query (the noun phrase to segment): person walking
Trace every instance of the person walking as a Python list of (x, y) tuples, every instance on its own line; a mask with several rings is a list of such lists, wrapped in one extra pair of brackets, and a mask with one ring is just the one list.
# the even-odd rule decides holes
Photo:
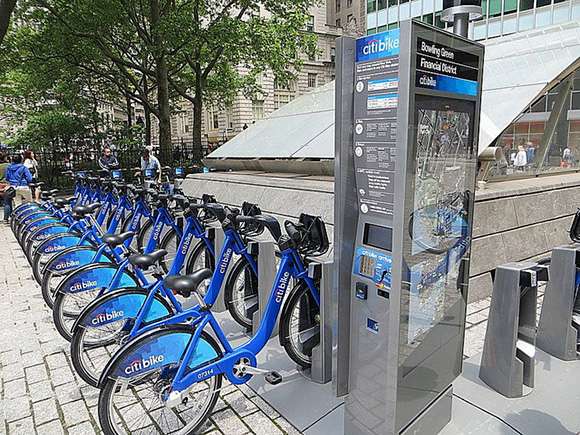
[(516, 169), (516, 171), (521, 172), (523, 172), (527, 163), (527, 159), (526, 154), (524, 147), (520, 145), (519, 147), (518, 145), (518, 152), (515, 157), (514, 161), (514, 165)]
[(13, 196), (9, 194), (10, 188), (6, 189), (4, 193), (4, 222), (8, 224), (8, 219), (12, 211), (14, 198), (19, 196), (21, 204), (32, 200), (31, 192), (28, 183), (32, 182), (32, 176), (29, 171), (22, 162), (22, 155), (17, 154), (12, 158), (12, 163), (6, 169), (5, 177), (7, 181), (14, 190)]
[[(31, 149), (25, 151), (24, 156), (24, 160), (23, 164), (29, 171), (33, 179), (33, 182), (36, 183), (38, 179), (38, 164), (35, 158), (35, 154)], [(39, 202), (40, 196), (40, 189), (37, 188), (32, 192), (35, 198), (36, 202)]]

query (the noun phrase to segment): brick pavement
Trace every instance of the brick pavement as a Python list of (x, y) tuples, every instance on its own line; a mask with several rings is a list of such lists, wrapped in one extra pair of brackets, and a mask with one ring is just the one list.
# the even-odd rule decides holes
[[(45, 304), (25, 258), (9, 227), (0, 223), (0, 351), (0, 383), (1, 389), (0, 434), (47, 435), (65, 434), (72, 435), (100, 434), (97, 413), (98, 390), (87, 385), (75, 374), (69, 356), (69, 343), (60, 337), (53, 325), (52, 312)], [(204, 433), (241, 435), (246, 433), (267, 434), (300, 434), (297, 430), (246, 385), (237, 387), (225, 382), (220, 397)], [(465, 357), (473, 356), (482, 350), (490, 301), (487, 299), (468, 305), (465, 352)]]

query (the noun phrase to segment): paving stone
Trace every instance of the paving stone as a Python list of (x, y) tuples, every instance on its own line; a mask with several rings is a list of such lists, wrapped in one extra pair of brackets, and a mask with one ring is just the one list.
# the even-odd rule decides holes
[(30, 395), (32, 402), (35, 402), (43, 400), (54, 397), (54, 392), (50, 383), (47, 379), (46, 381), (42, 381), (35, 384), (29, 388)]
[(26, 394), (26, 385), (25, 381), (22, 377), (21, 379), (14, 380), (9, 382), (5, 382), (3, 387), (4, 393), (4, 399), (11, 399), (15, 398), (20, 397)]
[(34, 422), (32, 418), (33, 417), (29, 417), (24, 419), (9, 423), (8, 426), (8, 433), (11, 435), (27, 435), (34, 434)]
[(262, 411), (268, 416), (273, 419), (277, 419), (280, 415), (277, 411), (264, 400), (260, 397), (256, 396), (251, 399), (253, 403), (255, 403), (259, 408)]
[(33, 404), (34, 417), (37, 425), (48, 422), (55, 419), (59, 418), (57, 407), (55, 402), (53, 398), (39, 402)]
[(14, 363), (3, 367), (3, 378), (7, 381), (9, 381), (17, 379), (24, 378), (24, 370), (23, 366), (19, 363)]
[(5, 416), (7, 422), (23, 419), (31, 415), (29, 400), (26, 394), (22, 396), (11, 399), (7, 399), (3, 401)]
[(84, 422), (84, 423), (71, 427), (68, 428), (68, 434), (71, 435), (85, 435), (94, 434), (95, 432), (91, 422)]
[(2, 352), (1, 357), (1, 359), (0, 357), (3, 366), (5, 366), (9, 365), (13, 363), (16, 363), (21, 361), (21, 356), (19, 351), (17, 350), (8, 350), (10, 351)]
[(25, 371), (27, 383), (30, 385), (39, 382), (43, 381), (48, 380), (48, 376), (44, 364), (40, 364), (42, 365), (38, 365), (26, 368)]
[(274, 423), (267, 415), (259, 411), (244, 418), (244, 422), (249, 426), (251, 430), (257, 434), (264, 435), (279, 435), (283, 434), (282, 430), (277, 426)]
[(224, 397), (225, 402), (229, 404), (234, 411), (242, 417), (246, 415), (250, 414), (258, 410), (258, 407), (252, 401), (242, 394), (242, 392), (238, 390)]
[(61, 367), (61, 368), (53, 370), (50, 372), (52, 384), (56, 386), (62, 385), (75, 380), (75, 378), (70, 368), (68, 367)]
[(74, 402), (62, 405), (61, 407), (67, 426), (71, 426), (86, 421), (90, 419), (88, 410), (85, 404), (82, 400), (79, 400)]
[(60, 405), (80, 400), (82, 400), (83, 396), (79, 388), (75, 382), (71, 382), (55, 387), (54, 391), (56, 395), (58, 401)]
[(37, 427), (36, 429), (38, 435), (64, 435), (64, 431), (63, 426), (60, 420), (56, 420), (51, 422), (50, 422)]
[(54, 370), (58, 368), (65, 367), (69, 367), (68, 363), (65, 357), (64, 353), (58, 353), (50, 355), (46, 356), (46, 361), (50, 370)]
[(286, 420), (283, 418), (279, 418), (275, 420), (276, 424), (282, 428), (283, 432), (289, 435), (299, 435), (302, 433), (298, 430)]
[(223, 410), (213, 414), (212, 419), (216, 424), (221, 431), (226, 434), (240, 434), (248, 432), (250, 430), (248, 428), (238, 416), (231, 410), (231, 409), (227, 408)]

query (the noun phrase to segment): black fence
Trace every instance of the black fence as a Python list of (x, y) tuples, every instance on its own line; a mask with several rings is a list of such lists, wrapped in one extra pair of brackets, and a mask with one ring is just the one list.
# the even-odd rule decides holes
[[(38, 180), (43, 182), (51, 188), (68, 189), (72, 188), (72, 183), (70, 179), (61, 175), (66, 171), (98, 170), (98, 160), (101, 155), (101, 150), (89, 147), (72, 149), (56, 149), (49, 151), (39, 151), (34, 153), (38, 164)], [(185, 168), (186, 173), (201, 172), (203, 168), (201, 161), (202, 156), (200, 152), (195, 151), (191, 144), (181, 144), (173, 146), (171, 150), (154, 150), (153, 154), (159, 159), (162, 166), (179, 167)], [(122, 169), (128, 169), (140, 166), (140, 154), (143, 147), (125, 148), (111, 146), (113, 154), (118, 160)]]

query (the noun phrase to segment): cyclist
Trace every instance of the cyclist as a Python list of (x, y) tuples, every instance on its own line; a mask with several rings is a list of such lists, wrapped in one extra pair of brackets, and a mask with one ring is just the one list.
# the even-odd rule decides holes
[(104, 170), (110, 171), (112, 169), (118, 168), (119, 166), (118, 160), (111, 154), (111, 149), (109, 148), (104, 148), (103, 150), (103, 154), (99, 159), (99, 167)]
[(161, 183), (161, 166), (159, 161), (156, 157), (152, 155), (148, 149), (141, 150), (141, 170), (149, 169), (153, 169), (158, 178), (158, 182)]

